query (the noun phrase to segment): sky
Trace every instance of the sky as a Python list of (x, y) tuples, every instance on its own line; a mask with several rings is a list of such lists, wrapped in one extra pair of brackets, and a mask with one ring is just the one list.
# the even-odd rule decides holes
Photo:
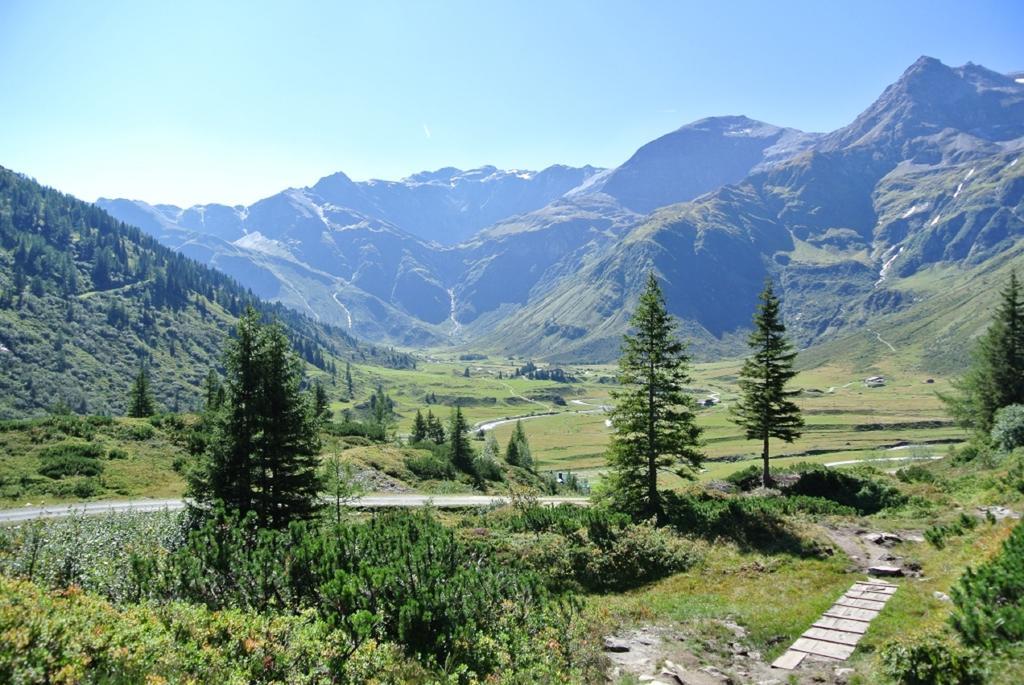
[(971, 61), (1001, 72), (1024, 70), (1024, 2), (874, 1), (622, 1), (583, 0), (291, 2), (0, 0), (0, 164), (83, 199), (122, 197), (183, 205), (212, 202), (247, 204), (288, 187), (304, 186), (340, 169), (354, 179), (398, 179), (421, 170), (451, 166), (538, 169), (554, 164), (616, 166), (647, 141), (704, 116), (739, 114), (803, 130), (828, 131), (848, 123), (923, 53), (955, 66)]

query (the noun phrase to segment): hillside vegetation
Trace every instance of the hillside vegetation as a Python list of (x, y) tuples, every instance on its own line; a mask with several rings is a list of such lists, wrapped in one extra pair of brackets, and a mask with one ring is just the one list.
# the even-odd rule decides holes
[(218, 366), (221, 347), (237, 316), (249, 305), (257, 306), (263, 317), (283, 322), (293, 345), (307, 363), (322, 370), (335, 370), (342, 360), (351, 359), (396, 366), (412, 366), (412, 360), (406, 355), (360, 344), (343, 331), (317, 323), (282, 306), (263, 303), (228, 277), (168, 249), (135, 228), (124, 225), (96, 207), (44, 187), (9, 170), (0, 168), (0, 418), (39, 413), (60, 403), (80, 413), (123, 413), (130, 380), (142, 364), (151, 368), (157, 399), (168, 411), (197, 407), (198, 388), (209, 370)]

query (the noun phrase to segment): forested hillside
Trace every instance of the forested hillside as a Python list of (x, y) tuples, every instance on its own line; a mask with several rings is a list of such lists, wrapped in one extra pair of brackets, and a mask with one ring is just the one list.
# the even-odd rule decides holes
[(142, 365), (149, 368), (157, 400), (166, 410), (189, 409), (197, 403), (198, 387), (209, 369), (218, 365), (223, 342), (238, 314), (251, 304), (267, 319), (281, 320), (293, 345), (309, 364), (333, 373), (339, 359), (355, 359), (392, 366), (411, 366), (410, 357), (359, 343), (341, 330), (315, 322), (280, 305), (266, 304), (228, 277), (158, 244), (154, 239), (118, 221), (99, 208), (43, 186), (12, 171), (0, 167), (0, 418), (31, 414), (65, 404), (76, 412), (122, 413), (131, 379)]

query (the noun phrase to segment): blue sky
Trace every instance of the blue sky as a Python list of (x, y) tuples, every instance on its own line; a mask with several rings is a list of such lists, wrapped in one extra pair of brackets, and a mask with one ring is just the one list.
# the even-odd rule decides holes
[(1024, 2), (872, 2), (615, 2), (589, 1), (431, 2), (193, 2), (0, 0), (0, 163), (87, 200), (119, 196), (180, 204), (207, 202), (248, 203), (289, 186), (301, 186), (340, 169), (355, 179), (394, 178), (441, 166), (539, 168), (555, 163), (616, 165), (644, 143), (687, 122), (709, 115), (739, 114), (808, 130), (830, 130), (847, 123), (922, 53), (956, 66), (970, 60), (999, 71), (1024, 70)]

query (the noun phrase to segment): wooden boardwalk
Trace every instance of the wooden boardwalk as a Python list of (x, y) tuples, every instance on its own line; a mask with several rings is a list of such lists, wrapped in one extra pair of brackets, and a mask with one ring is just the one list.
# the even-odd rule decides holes
[(858, 581), (842, 596), (783, 654), (773, 662), (772, 667), (788, 670), (794, 669), (809, 655), (838, 661), (842, 661), (848, 658), (874, 618), (878, 615), (897, 588), (895, 584), (875, 579)]

